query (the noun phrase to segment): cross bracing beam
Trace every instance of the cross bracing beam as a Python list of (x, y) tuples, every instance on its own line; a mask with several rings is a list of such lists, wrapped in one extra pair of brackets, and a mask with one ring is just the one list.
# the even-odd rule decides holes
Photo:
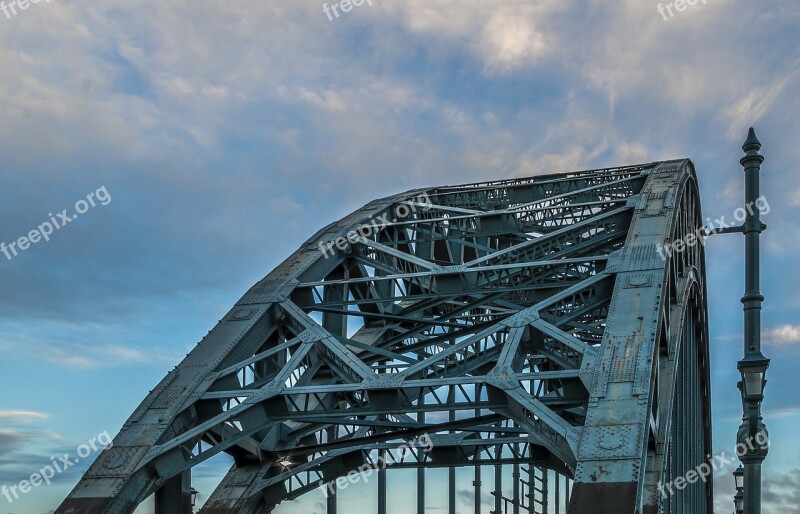
[[(698, 486), (667, 502), (654, 492), (657, 482), (691, 464), (710, 447), (704, 276), (702, 246), (660, 261), (654, 247), (698, 228), (701, 217), (693, 167), (689, 161), (666, 162), (414, 191), (375, 201), (321, 230), (265, 278), (252, 287), (186, 358), (149, 394), (60, 508), (57, 513), (128, 513), (155, 490), (164, 498), (177, 478), (220, 451), (233, 455), (235, 463), (201, 511), (206, 513), (271, 512), (281, 503), (326, 486), (345, 474), (380, 461), (390, 472), (379, 471), (379, 512), (392, 512), (384, 497), (392, 469), (418, 468), (418, 508), (423, 509), (426, 468), (473, 466), (480, 481), (480, 466), (495, 465), (495, 500), (515, 511), (542, 512), (551, 505), (561, 509), (569, 483), (573, 490), (569, 513), (595, 512), (599, 504), (608, 512), (677, 512), (689, 504), (697, 512), (706, 512), (711, 485)], [(502, 467), (508, 465), (524, 490), (501, 491)], [(433, 444), (431, 451), (408, 450), (408, 445), (424, 436)], [(694, 441), (691, 453), (671, 442), (687, 435)], [(331, 514), (336, 508), (335, 485), (326, 503)], [(452, 504), (455, 488), (451, 471), (448, 492)]]

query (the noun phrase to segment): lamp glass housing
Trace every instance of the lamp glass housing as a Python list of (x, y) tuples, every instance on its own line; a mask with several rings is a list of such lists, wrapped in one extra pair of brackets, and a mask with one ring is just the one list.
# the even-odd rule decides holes
[(769, 365), (770, 361), (759, 351), (753, 346), (750, 351), (743, 359), (738, 362), (738, 368), (742, 377), (742, 392), (745, 399), (749, 401), (762, 401), (764, 388), (766, 382), (765, 377), (765, 372)]
[(743, 377), (745, 396), (749, 398), (754, 398), (763, 396), (764, 371), (743, 371)]
[(744, 474), (743, 469), (741, 466), (735, 470), (733, 474), (735, 481), (735, 486), (738, 491), (742, 491), (744, 487)]

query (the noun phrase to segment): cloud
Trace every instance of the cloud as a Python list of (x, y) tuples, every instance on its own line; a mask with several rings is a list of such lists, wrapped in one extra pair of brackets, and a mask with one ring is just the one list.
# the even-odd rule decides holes
[[(791, 347), (800, 342), (800, 325), (785, 324), (772, 328), (762, 330), (762, 345), (778, 349), (786, 349)], [(721, 341), (741, 341), (743, 336), (740, 332), (735, 334), (723, 334), (715, 336), (714, 339)]]
[(788, 348), (800, 343), (800, 325), (785, 324), (774, 328), (766, 330), (762, 333), (762, 338), (765, 345), (777, 348)]
[[(457, 489), (456, 493), (460, 505), (467, 507), (473, 506), (475, 499), (475, 493), (474, 489)], [(482, 488), (481, 493), (481, 505), (490, 506), (494, 504), (494, 496), (489, 492)]]
[[(150, 345), (139, 347), (118, 343), (97, 340), (97, 333), (104, 333), (113, 337), (110, 332), (119, 330), (111, 327), (93, 326), (89, 323), (83, 327), (64, 323), (43, 323), (35, 330), (26, 330), (13, 324), (0, 325), (0, 353), (14, 354), (18, 357), (35, 359), (68, 369), (85, 370), (101, 367), (109, 367), (142, 364), (174, 364), (179, 362), (183, 348), (175, 349), (164, 349)], [(49, 332), (59, 332), (61, 337), (55, 337)]]
[(534, 24), (533, 16), (520, 15), (519, 9), (505, 7), (493, 13), (482, 30), (478, 45), (489, 70), (494, 70), (502, 72), (520, 67), (527, 63), (534, 63), (541, 57), (547, 54), (549, 50), (545, 35)]
[(800, 513), (800, 469), (794, 469), (786, 473), (765, 473), (762, 489), (763, 492), (762, 499), (765, 512), (777, 512), (789, 514), (796, 514)]
[(19, 448), (23, 442), (34, 440), (36, 438), (29, 433), (25, 433), (12, 430), (0, 430), (0, 456), (6, 455)]
[(557, 2), (549, 1), (532, 3), (518, 0), (505, 1), (447, 0), (436, 2), (426, 2), (422, 0), (411, 0), (402, 2), (384, 2), (382, 8), (391, 15), (390, 21), (399, 18), (404, 26), (415, 34), (422, 35), (452, 52), (464, 47), (483, 64), (482, 71), (489, 75), (504, 74), (529, 67), (536, 67), (553, 54), (558, 42), (558, 31), (551, 29), (553, 17), (569, 8), (569, 2)]
[(39, 420), (46, 419), (51, 416), (47, 413), (35, 411), (23, 410), (0, 410), (0, 418), (11, 423), (28, 423)]
[(727, 118), (730, 128), (727, 134), (732, 139), (740, 137), (744, 128), (751, 126), (762, 119), (765, 114), (779, 98), (788, 83), (797, 77), (800, 66), (796, 63), (790, 71), (783, 76), (772, 77), (767, 85), (755, 87), (744, 94), (744, 96), (724, 107), (721, 112), (722, 117)]
[(766, 414), (770, 418), (781, 418), (790, 417), (800, 413), (800, 406), (788, 406), (788, 407), (764, 409)]
[(51, 362), (55, 363), (67, 368), (86, 369), (107, 365), (121, 365), (151, 362), (155, 360), (152, 355), (146, 355), (140, 350), (120, 345), (82, 345), (65, 348), (53, 343), (46, 343), (41, 346), (47, 348), (46, 359)]
[(25, 454), (20, 451), (28, 445), (39, 443), (58, 442), (63, 441), (63, 437), (59, 434), (50, 430), (38, 430), (29, 428), (24, 431), (11, 429), (4, 429), (0, 430), (0, 454), (3, 458), (0, 461), (0, 465), (5, 465), (12, 464), (20, 459), (26, 459)]

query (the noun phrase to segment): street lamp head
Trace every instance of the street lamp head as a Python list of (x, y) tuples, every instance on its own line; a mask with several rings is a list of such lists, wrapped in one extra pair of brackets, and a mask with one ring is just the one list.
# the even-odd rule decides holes
[(190, 492), (190, 503), (191, 507), (195, 507), (197, 498), (198, 492), (194, 487), (191, 487)]
[(742, 376), (742, 380), (743, 388), (742, 392), (745, 400), (760, 402), (763, 398), (764, 387), (766, 383), (765, 374), (770, 362), (755, 346), (751, 346), (750, 352), (744, 358), (738, 362), (738, 368)]
[(738, 492), (743, 491), (744, 485), (744, 472), (743, 467), (740, 463), (740, 465), (733, 473), (735, 481), (735, 486)]

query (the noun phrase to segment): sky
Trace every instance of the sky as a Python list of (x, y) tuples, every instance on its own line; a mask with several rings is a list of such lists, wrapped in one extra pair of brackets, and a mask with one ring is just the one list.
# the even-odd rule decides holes
[[(44, 0), (0, 14), (0, 241), (9, 244), (64, 212), (86, 211), (48, 236), (0, 262), (0, 484), (15, 485), (52, 459), (116, 432), (135, 407), (248, 289), (322, 227), (376, 198), (415, 188), (690, 157), (696, 165), (705, 217), (731, 216), (742, 201), (741, 145), (751, 124), (763, 143), (762, 191), (770, 206), (763, 237), (764, 353), (772, 359), (764, 411), (773, 447), (764, 466), (765, 514), (800, 513), (800, 441), (795, 437), (800, 421), (800, 318), (800, 283), (796, 266), (800, 242), (800, 84), (800, 1), (699, 0), (682, 8), (649, 0), (375, 0), (330, 17), (318, 0), (172, 0), (168, 2)], [(732, 455), (741, 412), (735, 364), (742, 352), (743, 237), (727, 235), (712, 237), (706, 244), (711, 345), (714, 450)], [(97, 454), (92, 451), (77, 464), (11, 503), (0, 496), (0, 514), (44, 514), (56, 508)], [(223, 456), (194, 470), (202, 502), (229, 463)], [(732, 512), (732, 465), (715, 476), (717, 512)], [(323, 513), (318, 498), (282, 505), (277, 513)], [(352, 488), (347, 513), (375, 512)], [(444, 511), (444, 496), (430, 501), (432, 512)], [(459, 512), (468, 512), (468, 495), (460, 494)], [(400, 479), (392, 494), (405, 494)]]

